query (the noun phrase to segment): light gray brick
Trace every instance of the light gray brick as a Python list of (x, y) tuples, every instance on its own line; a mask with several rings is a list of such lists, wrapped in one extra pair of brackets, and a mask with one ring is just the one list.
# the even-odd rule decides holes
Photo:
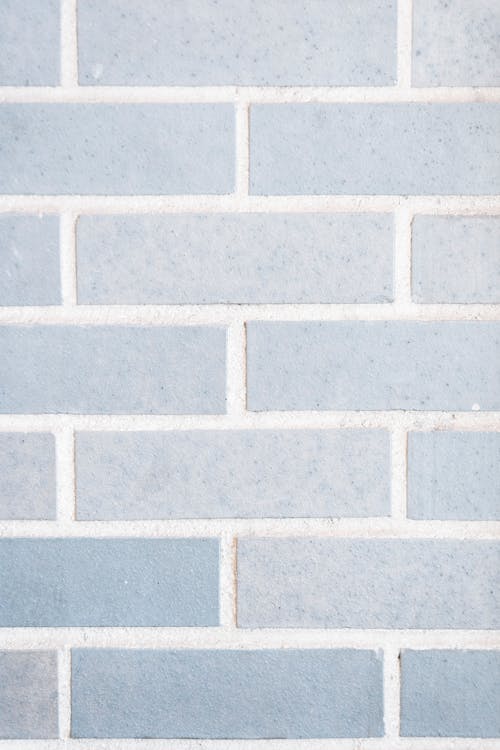
[(108, 414), (131, 413), (220, 413), (225, 411), (225, 331), (223, 327), (195, 326), (173, 327), (77, 326), (5, 326), (0, 328), (0, 349), (3, 354), (0, 364), (0, 413), (103, 413)]
[(413, 220), (412, 237), (412, 296), (415, 301), (426, 303), (500, 303), (500, 217), (430, 216), (418, 216)]
[(205, 0), (175, 3), (167, 10), (163, 0), (109, 0), (105, 3), (94, 0), (80, 0), (78, 21), (80, 64), (80, 82), (87, 84), (149, 85), (191, 86), (200, 85), (382, 85), (394, 83), (396, 71), (396, 1), (392, 0), (366, 3), (360, 0), (346, 4), (343, 0), (316, 0), (305, 5), (287, 0), (275, 0), (271, 3), (256, 3), (251, 0), (226, 0), (222, 3)]
[(500, 192), (500, 104), (303, 104), (254, 105), (251, 109), (250, 175), (251, 193), (284, 195), (297, 194), (388, 194), (427, 194), (462, 195), (496, 194)]
[(0, 215), (0, 305), (55, 305), (61, 303), (59, 257), (59, 219), (54, 216), (37, 216), (14, 214)]
[(374, 516), (390, 514), (390, 449), (388, 432), (366, 430), (311, 430), (202, 431), (78, 433), (76, 438), (77, 514), (81, 520), (209, 517), (244, 517)]
[(128, 216), (85, 216), (78, 221), (78, 300), (85, 304), (117, 304), (250, 303), (382, 302), (392, 300), (393, 252), (392, 219), (391, 215), (335, 214), (239, 214)]
[(56, 514), (55, 449), (54, 435), (44, 433), (0, 433), (0, 519), (54, 519)]
[(408, 443), (408, 514), (410, 518), (420, 519), (461, 520), (500, 520), (500, 433), (484, 432), (454, 432), (439, 431), (429, 433), (421, 432), (410, 433)]
[(266, 650), (192, 650), (166, 651), (77, 649), (73, 651), (72, 696), (72, 737), (189, 738), (308, 738), (381, 736), (383, 732), (382, 662), (375, 652), (358, 650), (292, 649)]
[(268, 538), (264, 539), (240, 538), (238, 542), (238, 625), (245, 628), (267, 627), (276, 628), (304, 627), (317, 628), (459, 628), (494, 628), (500, 626), (500, 603), (496, 595), (500, 557), (500, 544), (487, 541), (305, 538), (289, 539)]
[(40, 539), (0, 538), (0, 627), (119, 626), (210, 626), (218, 624), (218, 569), (219, 545), (216, 539), (112, 539), (70, 538)]
[(500, 651), (486, 651), (434, 650), (418, 651), (404, 650), (401, 655), (402, 684), (401, 697), (401, 736), (462, 737), (476, 737), (487, 738), (500, 736)]
[(205, 194), (231, 193), (234, 186), (234, 107), (223, 104), (29, 104), (0, 104), (0, 129), (3, 147), (0, 153), (0, 193), (11, 194)]
[(60, 34), (60, 0), (45, 0), (41, 2), (23, 2), (19, 0), (2, 0), (0, 4), (0, 86), (53, 86), (59, 84)]
[(41, 739), (58, 737), (58, 702), (57, 653), (53, 651), (10, 651), (0, 651), (0, 739)]
[(381, 410), (402, 409), (425, 410), (466, 410), (476, 409), (495, 410), (500, 408), (500, 324), (496, 322), (457, 321), (431, 322), (392, 321), (384, 322), (341, 322), (251, 322), (247, 324), (247, 358), (248, 408), (253, 411), (278, 410)]
[(413, 84), (419, 86), (500, 86), (500, 7), (497, 0), (454, 0), (448, 3), (441, 0), (413, 0), (413, 49), (412, 72)]

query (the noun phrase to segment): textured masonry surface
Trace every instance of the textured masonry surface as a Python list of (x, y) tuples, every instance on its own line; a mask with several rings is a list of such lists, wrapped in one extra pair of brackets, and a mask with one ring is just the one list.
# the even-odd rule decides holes
[(161, 750), (393, 750), (492, 750), (499, 744), (500, 622), (500, 8), (495, 0), (272, 0), (268, 1), (51, 0), (41, 3), (0, 0), (0, 750)]

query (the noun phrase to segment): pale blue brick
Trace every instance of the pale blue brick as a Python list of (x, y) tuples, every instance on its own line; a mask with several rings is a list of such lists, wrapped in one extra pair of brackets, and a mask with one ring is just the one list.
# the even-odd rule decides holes
[(335, 214), (194, 214), (143, 216), (83, 216), (78, 223), (78, 299), (83, 304), (110, 304), (258, 303), (383, 302), (392, 300), (393, 254), (392, 219), (391, 215)]
[(426, 303), (500, 303), (500, 217), (430, 216), (418, 216), (413, 220), (412, 237), (412, 293), (414, 301)]
[(203, 85), (382, 85), (394, 83), (396, 74), (396, 0), (356, 1), (347, 3), (343, 0), (315, 1), (306, 5), (288, 0), (275, 0), (271, 3), (257, 3), (252, 0), (226, 0), (222, 3), (211, 0), (193, 0), (166, 5), (162, 0), (109, 0), (105, 3), (94, 0), (80, 0), (78, 21), (81, 82), (87, 84), (198, 86)]
[(244, 628), (268, 627), (273, 628), (307, 627), (312, 628), (440, 628), (497, 628), (500, 624), (500, 602), (497, 596), (500, 559), (500, 546), (499, 542), (451, 540), (344, 539), (312, 538), (283, 539), (271, 538), (264, 539), (240, 538), (238, 542), (238, 625)]
[(0, 0), (0, 85), (15, 86), (54, 86), (59, 83), (60, 55), (60, 0), (48, 0), (29, 2), (18, 0)]
[(408, 446), (408, 516), (415, 519), (466, 520), (500, 520), (500, 433), (484, 432), (445, 432), (440, 431), (430, 433), (410, 432)]
[(58, 737), (58, 702), (57, 653), (53, 651), (10, 651), (0, 651), (0, 739), (42, 739)]
[(234, 185), (234, 107), (225, 104), (0, 104), (0, 131), (2, 135), (2, 148), (0, 152), (0, 193), (11, 194), (205, 194), (231, 193)]
[(56, 514), (55, 449), (55, 443), (53, 435), (45, 433), (0, 433), (0, 519), (54, 519)]
[(500, 104), (457, 104), (309, 104), (254, 105), (251, 109), (250, 177), (252, 194), (368, 194), (426, 194), (462, 195), (496, 194), (500, 192)]
[(72, 737), (235, 739), (358, 737), (381, 736), (383, 731), (382, 662), (374, 652), (359, 650), (205, 650), (118, 650), (76, 649), (72, 657)]
[(248, 406), (251, 411), (280, 410), (389, 410), (393, 409), (442, 410), (500, 409), (500, 324), (496, 322), (449, 321), (441, 322), (361, 322), (341, 321), (337, 322), (251, 322), (247, 324)]
[(54, 305), (61, 303), (59, 257), (59, 219), (54, 216), (39, 216), (8, 214), (0, 216), (0, 305)]
[(436, 650), (420, 651), (404, 650), (401, 655), (402, 684), (401, 697), (401, 736), (460, 737), (496, 738), (500, 735), (500, 651), (460, 650)]
[(78, 518), (82, 520), (217, 517), (245, 517), (374, 516), (390, 514), (390, 449), (388, 432), (367, 430), (208, 431), (78, 433), (76, 440), (77, 496)]
[(0, 627), (112, 626), (210, 626), (218, 624), (218, 567), (219, 547), (217, 539), (99, 539), (81, 538), (33, 539), (0, 539)]
[(68, 326), (5, 326), (0, 328), (0, 413), (7, 413), (181, 413), (220, 413), (225, 411), (225, 329), (221, 327), (186, 326), (182, 327)]
[(413, 0), (413, 49), (412, 72), (413, 84), (419, 86), (500, 86), (500, 7), (497, 0), (454, 0), (448, 3), (441, 0)]

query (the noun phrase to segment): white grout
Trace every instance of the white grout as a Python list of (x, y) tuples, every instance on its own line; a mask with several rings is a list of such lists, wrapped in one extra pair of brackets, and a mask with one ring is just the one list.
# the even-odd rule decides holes
[(305, 628), (241, 629), (223, 626), (190, 628), (156, 627), (38, 627), (0, 628), (0, 649), (65, 649), (70, 642), (73, 648), (86, 648), (197, 649), (270, 649), (283, 648), (298, 649), (345, 648), (375, 650), (413, 649), (417, 650), (440, 649), (473, 649), (500, 650), (500, 632), (492, 630), (466, 630), (442, 629), (438, 630), (382, 629), (309, 629)]
[(391, 515), (394, 520), (401, 523), (406, 517), (407, 511), (407, 432), (399, 428), (393, 430), (391, 437)]
[(412, 311), (416, 306), (412, 304), (411, 287), (411, 267), (412, 263), (411, 259), (412, 245), (412, 213), (406, 207), (398, 208), (395, 214), (394, 227), (394, 297), (396, 305), (401, 315)]
[(62, 740), (70, 738), (71, 732), (71, 650), (65, 647), (58, 652), (58, 702), (59, 724), (59, 736)]
[(78, 431), (126, 431), (240, 429), (351, 429), (364, 428), (393, 430), (394, 429), (423, 431), (442, 430), (495, 431), (500, 430), (500, 411), (471, 411), (463, 412), (417, 411), (298, 411), (294, 412), (247, 412), (237, 415), (110, 415), (40, 414), (0, 414), (0, 431), (56, 431), (65, 426)]
[(60, 217), (60, 266), (61, 292), (62, 306), (71, 308), (77, 304), (77, 289), (76, 246), (76, 216), (70, 212), (63, 212)]
[[(63, 92), (67, 95), (73, 93), (78, 84), (78, 60), (77, 37), (77, 0), (61, 0), (60, 10), (61, 14), (61, 88), (47, 89), (40, 89), (44, 91)], [(25, 90), (28, 97), (31, 89), (27, 88)], [(23, 92), (21, 87), (18, 91)]]
[(500, 215), (500, 196), (430, 195), (401, 196), (397, 195), (312, 195), (266, 196), (251, 195), (247, 197), (234, 193), (229, 195), (117, 195), (113, 196), (83, 195), (0, 195), (0, 212), (47, 213), (73, 212), (83, 215), (91, 214), (168, 213), (182, 212), (191, 213), (251, 212), (280, 213), (324, 212), (341, 213), (382, 212), (387, 213), (405, 207), (413, 214), (458, 215)]
[(145, 739), (141, 740), (111, 739), (80, 739), (66, 740), (62, 745), (56, 740), (6, 740), (1, 743), (2, 750), (77, 750), (499, 750), (498, 739), (468, 738), (450, 738), (435, 737), (422, 738), (318, 739), (303, 739), (295, 740), (277, 739), (255, 740), (201, 740), (179, 739), (173, 740), (165, 739), (161, 740)]
[[(386, 517), (360, 517), (322, 518), (308, 517), (290, 518), (210, 518), (147, 520), (77, 521), (4, 520), (0, 521), (0, 536), (5, 538), (18, 537), (69, 537), (124, 538), (146, 537), (151, 538), (202, 538), (228, 535), (243, 536), (272, 537), (276, 538), (291, 537), (382, 539), (500, 540), (500, 521), (455, 521), (394, 519)], [(226, 540), (225, 549), (229, 546)]]
[(424, 304), (395, 302), (390, 303), (358, 304), (341, 303), (305, 304), (273, 304), (155, 305), (94, 305), (31, 307), (0, 307), (0, 324), (22, 325), (31, 324), (53, 325), (63, 324), (153, 326), (170, 325), (231, 325), (228, 340), (229, 351), (241, 350), (244, 337), (243, 328), (245, 322), (256, 320), (265, 321), (397, 321), (406, 320), (434, 322), (447, 320), (500, 321), (500, 305), (490, 304)]
[(220, 601), (220, 623), (223, 628), (230, 631), (235, 629), (236, 625), (236, 583), (235, 576), (236, 554), (236, 541), (233, 535), (230, 531), (223, 531), (220, 537), (220, 573), (219, 571), (220, 591), (219, 595)]
[(239, 320), (230, 324), (227, 330), (227, 371), (226, 404), (228, 415), (237, 418), (243, 418), (246, 410), (246, 342), (245, 325), (243, 321)]
[(323, 103), (482, 103), (500, 102), (500, 87), (408, 87), (408, 52), (403, 48), (408, 38), (408, 14), (401, 25), (400, 67), (401, 84), (397, 86), (351, 87), (290, 87), (214, 86), (210, 87), (154, 86), (76, 86), (77, 71), (73, 48), (76, 43), (76, 29), (71, 16), (72, 0), (68, 0), (65, 18), (68, 35), (73, 35), (73, 41), (64, 47), (65, 87), (0, 87), (0, 103), (114, 103), (118, 104), (153, 103), (177, 104), (192, 103), (232, 103), (243, 101), (256, 104)]
[(57, 522), (63, 526), (75, 518), (75, 466), (74, 433), (72, 428), (65, 425), (63, 425), (55, 431), (56, 447), (56, 474), (57, 496)]
[(383, 667), (384, 695), (384, 716), (385, 736), (393, 740), (398, 738), (400, 733), (400, 651), (401, 645), (396, 637), (394, 645), (386, 645), (384, 648)]

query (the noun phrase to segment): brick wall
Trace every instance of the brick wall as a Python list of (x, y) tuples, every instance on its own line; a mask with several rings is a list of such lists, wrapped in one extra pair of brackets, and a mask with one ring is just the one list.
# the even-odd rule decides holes
[(498, 594), (500, 511), (500, 11), (494, 0), (225, 1), (107, 0), (1, 1), (0, 22), (0, 750), (493, 750), (500, 735), (500, 608)]

